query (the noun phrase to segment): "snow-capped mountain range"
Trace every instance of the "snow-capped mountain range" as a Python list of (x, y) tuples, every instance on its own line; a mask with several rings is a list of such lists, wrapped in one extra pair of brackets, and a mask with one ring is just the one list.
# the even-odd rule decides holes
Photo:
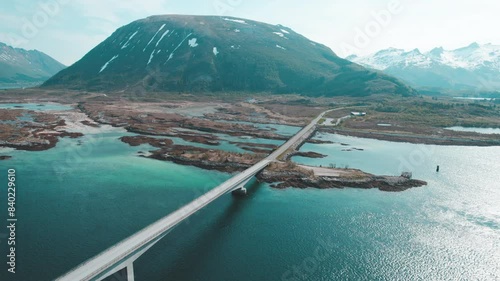
[(44, 53), (34, 50), (28, 50), (12, 47), (0, 42), (0, 88), (13, 88), (34, 86), (40, 84), (56, 73), (65, 68), (65, 66)]
[(500, 90), (500, 45), (487, 44), (481, 45), (476, 42), (466, 47), (453, 50), (446, 50), (441, 47), (432, 49), (431, 51), (422, 53), (417, 49), (410, 51), (393, 48), (382, 50), (374, 54), (360, 57), (353, 55), (345, 58), (361, 65), (383, 71), (389, 74), (405, 80), (413, 86), (425, 88), (442, 88), (456, 90)]

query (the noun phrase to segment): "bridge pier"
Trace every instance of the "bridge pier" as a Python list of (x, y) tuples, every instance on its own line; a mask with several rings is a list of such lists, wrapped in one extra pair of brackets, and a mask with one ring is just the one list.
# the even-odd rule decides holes
[(135, 281), (134, 270), (133, 266), (133, 262), (131, 262), (127, 267), (127, 275), (128, 281)]
[(242, 188), (232, 191), (232, 195), (235, 196), (246, 196), (247, 194), (247, 189), (245, 188)]
[(169, 231), (161, 236), (154, 240), (141, 250), (139, 251), (122, 262), (117, 264), (115, 267), (109, 268), (108, 272), (102, 276), (96, 279), (91, 279), (98, 281), (135, 281), (135, 277), (133, 263), (141, 256), (166, 235)]
[(121, 269), (102, 279), (98, 279), (96, 280), (105, 281), (135, 281), (134, 269), (133, 265), (133, 261), (132, 261), (125, 267)]
[(246, 190), (245, 186), (251, 179), (251, 177), (240, 184), (235, 188), (231, 191), (232, 195), (237, 196), (243, 196), (247, 195), (247, 188)]

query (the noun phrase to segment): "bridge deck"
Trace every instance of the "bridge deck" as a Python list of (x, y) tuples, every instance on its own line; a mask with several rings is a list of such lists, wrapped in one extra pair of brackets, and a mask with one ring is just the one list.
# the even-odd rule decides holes
[(249, 178), (253, 177), (257, 173), (266, 167), (271, 161), (266, 159), (230, 179), (178, 210), (163, 218), (123, 241), (81, 265), (74, 270), (56, 280), (66, 280), (70, 281), (81, 280), (91, 280), (102, 272), (108, 268), (113, 266), (134, 253), (163, 234), (167, 232), (188, 217), (204, 207), (221, 196), (229, 192)]
[(293, 146), (303, 142), (312, 134), (317, 123), (328, 111), (321, 114), (288, 141), (263, 160), (239, 174), (235, 176), (178, 210), (152, 224), (128, 238), (115, 245), (93, 258), (83, 263), (79, 266), (56, 280), (63, 281), (90, 280), (98, 279), (104, 277), (102, 275), (136, 254), (149, 245), (153, 244), (163, 237), (166, 233), (185, 219), (215, 200), (221, 196), (231, 191), (262, 170)]

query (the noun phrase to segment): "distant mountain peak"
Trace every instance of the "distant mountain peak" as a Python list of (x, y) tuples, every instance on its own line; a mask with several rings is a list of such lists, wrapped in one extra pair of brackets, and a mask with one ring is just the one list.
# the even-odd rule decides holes
[(421, 54), (420, 50), (417, 48), (416, 48), (412, 50), (408, 52), (406, 53), (408, 54)]
[(61, 70), (65, 68), (65, 66), (44, 53), (37, 50), (27, 50), (20, 48), (16, 48), (0, 42), (0, 88), (25, 87), (35, 86), (42, 83), (49, 78)]
[(405, 51), (403, 49), (399, 49), (391, 47), (386, 49), (381, 50), (374, 54), (376, 55), (380, 55), (396, 53), (401, 53)]
[(428, 52), (423, 53), (416, 49), (406, 52), (395, 52), (393, 48), (381, 50), (371, 55), (359, 57), (352, 57), (348, 59), (365, 66), (386, 71), (387, 73), (403, 79), (409, 82), (414, 86), (437, 87), (445, 87), (465, 89), (484, 88), (495, 90), (500, 90), (499, 82), (500, 80), (500, 46), (489, 43), (482, 45), (475, 42), (467, 46), (454, 50), (446, 50), (442, 47), (438, 47), (433, 49)]
[(353, 54), (348, 56), (344, 59), (349, 60), (353, 60), (359, 57), (355, 54)]
[(471, 43), (468, 47), (469, 48), (480, 48), (480, 45), (476, 42)]
[(444, 48), (442, 47), (437, 47), (433, 49), (428, 53), (435, 54), (440, 54), (444, 52)]

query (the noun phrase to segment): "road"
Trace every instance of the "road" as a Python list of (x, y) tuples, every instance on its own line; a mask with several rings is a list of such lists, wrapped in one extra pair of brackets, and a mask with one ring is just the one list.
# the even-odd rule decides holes
[[(306, 139), (310, 137), (310, 136), (314, 131), (316, 126), (320, 119), (321, 119), (325, 116), (324, 115), (333, 110), (329, 110), (322, 113), (312, 121), (300, 131), (284, 144), (276, 150), (265, 159), (273, 161), (275, 160), (289, 149), (295, 145), (301, 143)], [(337, 110), (339, 109), (334, 109)]]
[(125, 261), (145, 250), (150, 245), (155, 243), (173, 228), (187, 218), (223, 195), (235, 189), (259, 172), (265, 168), (272, 162), (294, 145), (307, 139), (314, 130), (317, 123), (330, 110), (322, 113), (309, 124), (300, 131), (284, 144), (263, 160), (251, 167), (228, 180), (185, 206), (152, 224), (128, 238), (115, 245), (93, 258), (83, 263), (71, 271), (56, 280), (62, 281), (93, 280), (100, 277)]

